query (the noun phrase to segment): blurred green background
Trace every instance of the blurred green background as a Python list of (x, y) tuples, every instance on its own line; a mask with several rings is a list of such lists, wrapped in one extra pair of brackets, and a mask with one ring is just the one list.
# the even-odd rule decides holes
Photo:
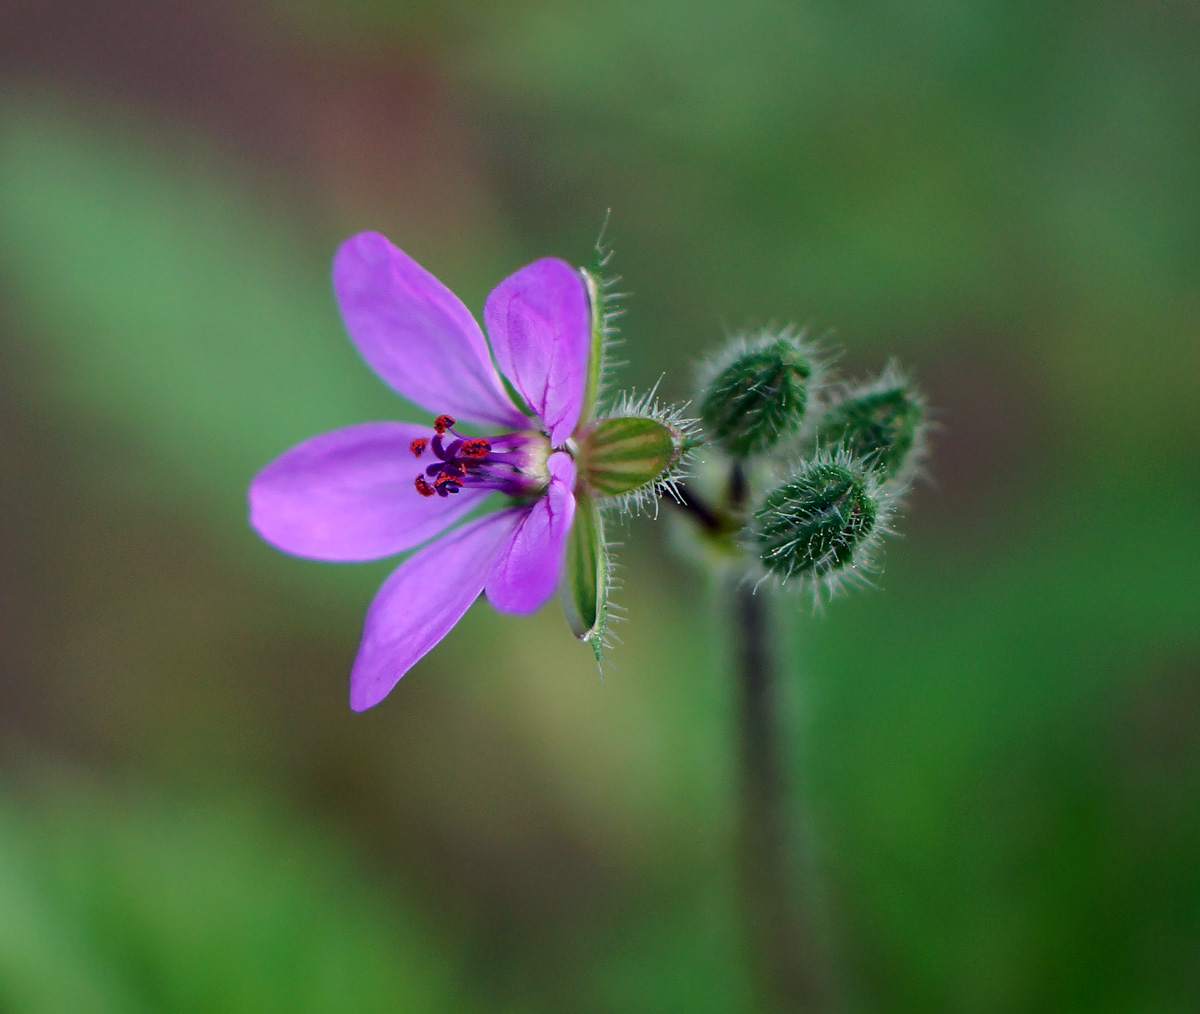
[(371, 713), (351, 714), (345, 687), (365, 607), (391, 564), (336, 567), (283, 558), (251, 535), (243, 492), (255, 469), (303, 437), (364, 419), (414, 416), (363, 365), (342, 332), (327, 277), (335, 244), (360, 228), (382, 230), (477, 309), (495, 281), (538, 255), (586, 261), (606, 210), (627, 300), (623, 383), (688, 398), (697, 359), (737, 327), (796, 321), (844, 346), (843, 369), (860, 376), (897, 354), (939, 409), (930, 483), (917, 488), (878, 591), (851, 595), (815, 618), (801, 601), (788, 608), (793, 775), (807, 794), (824, 917), (846, 1011), (1191, 1011), (1200, 1009), (1200, 50), (1200, 7), (1191, 1), (884, 0), (617, 0), (602, 6), (555, 0), (100, 0), (4, 0), (0, 29), (0, 1010), (10, 1012), (419, 1011), (738, 1012), (752, 1008), (734, 901), (732, 701), (716, 600), (670, 546), (670, 518), (634, 521), (621, 535), (628, 622), (603, 682), (552, 604), (533, 618), (502, 617), (481, 605)]

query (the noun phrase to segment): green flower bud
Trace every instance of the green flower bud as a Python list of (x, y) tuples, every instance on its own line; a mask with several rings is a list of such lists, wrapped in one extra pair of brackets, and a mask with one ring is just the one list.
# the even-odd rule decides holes
[(854, 456), (861, 458), (884, 479), (894, 479), (910, 472), (920, 455), (923, 441), (925, 401), (894, 366), (889, 365), (882, 376), (873, 382), (850, 388), (842, 398), (834, 403), (819, 422), (815, 435), (818, 446), (828, 448), (841, 447)]
[(844, 452), (805, 464), (799, 474), (769, 494), (754, 515), (753, 540), (760, 560), (770, 573), (782, 579), (803, 579), (831, 585), (862, 566), (883, 528), (889, 505), (870, 469)]
[(700, 411), (705, 432), (733, 457), (744, 458), (765, 452), (800, 429), (808, 402), (808, 384), (816, 368), (812, 352), (799, 335), (786, 331), (781, 334), (765, 333), (749, 345), (742, 338), (725, 357), (727, 361), (714, 367), (703, 389)]
[(565, 574), (562, 590), (564, 608), (570, 628), (578, 638), (591, 646), (597, 661), (601, 661), (608, 621), (608, 597), (611, 569), (604, 533), (603, 517), (595, 501), (584, 491), (577, 495), (575, 518), (568, 537)]

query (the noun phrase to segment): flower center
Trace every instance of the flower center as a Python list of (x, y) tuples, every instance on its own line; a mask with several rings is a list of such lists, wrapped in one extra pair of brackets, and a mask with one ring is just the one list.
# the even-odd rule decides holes
[(516, 497), (539, 495), (549, 482), (546, 461), (551, 450), (548, 439), (542, 434), (534, 432), (515, 432), (489, 438), (468, 436), (455, 431), (456, 420), (444, 413), (434, 420), (432, 437), (416, 437), (409, 446), (415, 457), (422, 458), (428, 449), (436, 460), (414, 479), (415, 491), (423, 497), (439, 496), (444, 498), (457, 493), (465, 486), (497, 490)]

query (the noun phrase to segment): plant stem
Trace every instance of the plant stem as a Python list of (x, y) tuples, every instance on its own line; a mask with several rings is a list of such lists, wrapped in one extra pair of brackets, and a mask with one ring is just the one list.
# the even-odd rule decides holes
[[(759, 594), (741, 571), (725, 577), (733, 629), (740, 762), (739, 869), (745, 927), (764, 1012), (822, 1012), (831, 1008), (830, 986), (811, 909), (798, 889), (797, 874), (804, 871), (803, 854), (789, 835), (798, 829), (788, 815), (803, 811), (802, 805), (789, 809), (780, 724), (778, 654), (771, 620), (769, 591)], [(671, 501), (711, 537), (730, 540), (743, 528), (750, 489), (744, 466), (736, 460), (731, 467), (724, 504), (715, 507), (689, 488), (681, 486), (679, 500)]]
[[(811, 914), (796, 888), (800, 854), (789, 838), (788, 790), (781, 747), (778, 656), (771, 620), (769, 593), (756, 594), (754, 586), (743, 578), (732, 587), (740, 749), (740, 874), (747, 933), (760, 986), (763, 1011), (822, 1011), (828, 1009), (827, 986)], [(730, 501), (735, 504), (746, 496), (745, 475), (735, 466), (730, 478)]]
[(676, 497), (663, 497), (664, 501), (685, 513), (706, 533), (713, 534), (725, 532), (730, 528), (730, 519), (710, 505), (685, 483), (679, 482), (676, 488)]

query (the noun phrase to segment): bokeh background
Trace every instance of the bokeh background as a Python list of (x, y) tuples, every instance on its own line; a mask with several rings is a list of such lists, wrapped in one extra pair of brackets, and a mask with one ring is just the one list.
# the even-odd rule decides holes
[(541, 254), (586, 262), (606, 211), (627, 300), (624, 384), (688, 398), (698, 358), (743, 325), (798, 322), (843, 348), (842, 368), (860, 376), (898, 355), (939, 410), (930, 483), (917, 488), (878, 590), (850, 596), (818, 616), (789, 605), (787, 673), (792, 774), (806, 795), (822, 919), (847, 1011), (1189, 1011), (1200, 1009), (1200, 127), (1200, 10), (1192, 0), (882, 0), (614, 0), (602, 6), (558, 0), (2, 0), (0, 41), (0, 1010), (13, 1012), (422, 1011), (737, 1012), (753, 1006), (734, 904), (732, 718), (720, 600), (673, 546), (670, 518), (637, 520), (621, 533), (628, 621), (604, 681), (552, 605), (533, 618), (501, 617), (481, 605), (371, 713), (349, 713), (345, 688), (365, 606), (391, 564), (335, 567), (285, 558), (256, 540), (245, 523), (244, 487), (258, 466), (303, 437), (367, 418), (415, 417), (365, 368), (343, 334), (327, 279), (338, 241), (364, 227), (384, 231), (478, 310), (491, 284)]

